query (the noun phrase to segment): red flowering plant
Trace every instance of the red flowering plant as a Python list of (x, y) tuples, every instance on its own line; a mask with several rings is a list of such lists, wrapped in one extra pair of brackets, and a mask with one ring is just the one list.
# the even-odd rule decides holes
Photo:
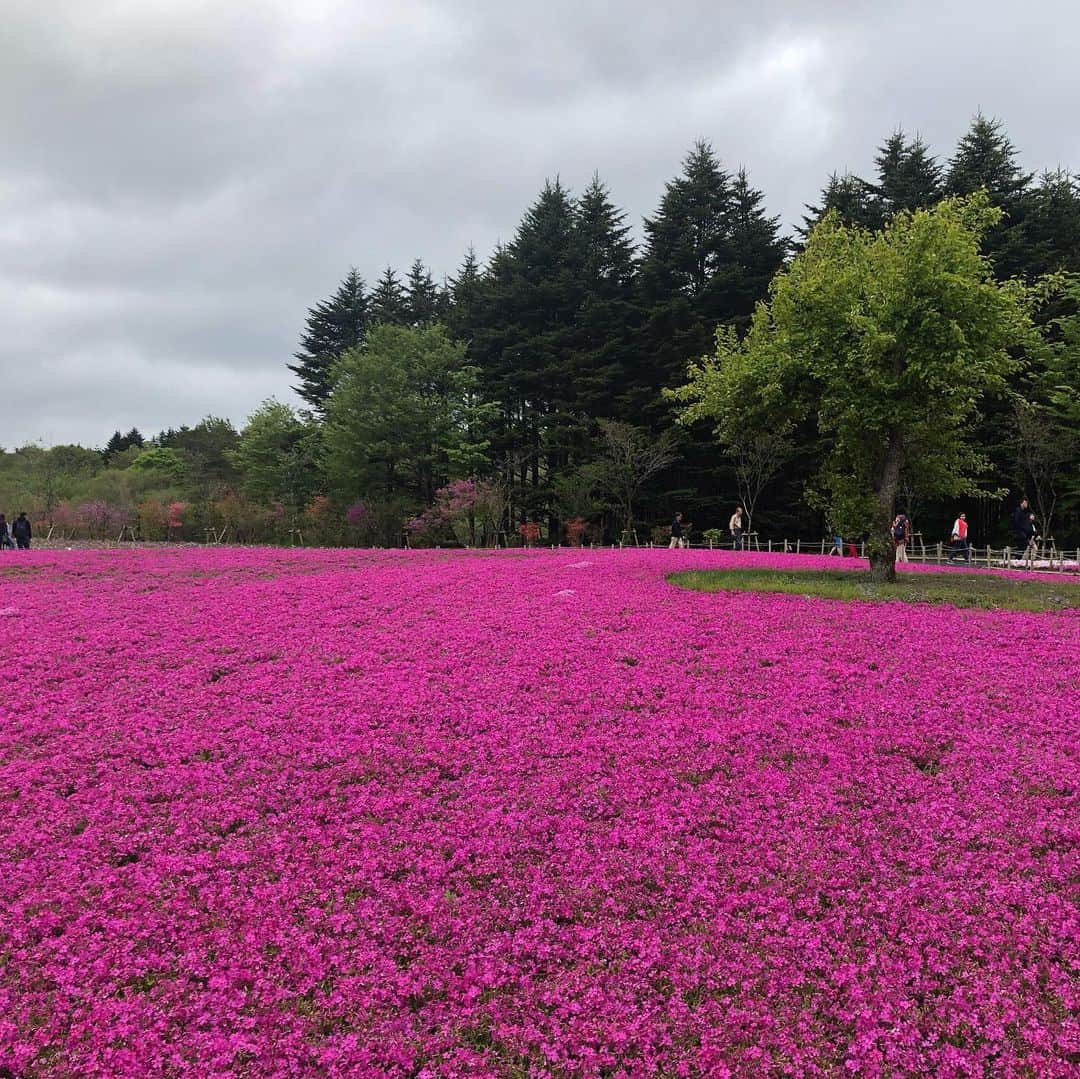
[(582, 546), (584, 536), (588, 526), (586, 521), (582, 518), (578, 517), (570, 520), (566, 523), (565, 528), (568, 542), (571, 547), (578, 547)]
[(518, 532), (522, 539), (525, 546), (534, 546), (538, 541), (540, 537), (540, 525), (536, 522), (524, 522), (519, 525)]

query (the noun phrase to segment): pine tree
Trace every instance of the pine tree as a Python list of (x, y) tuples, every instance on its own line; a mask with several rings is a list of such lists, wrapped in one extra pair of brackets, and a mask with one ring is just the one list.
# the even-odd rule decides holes
[(1036, 275), (1063, 270), (1080, 274), (1080, 176), (1061, 169), (1043, 172), (1030, 194), (1030, 207), (1026, 218), (1027, 274)]
[(631, 368), (635, 346), (634, 331), (641, 318), (635, 302), (635, 251), (625, 213), (614, 206), (605, 185), (595, 176), (580, 198), (576, 207), (575, 226), (580, 251), (582, 292), (571, 352), (564, 375), (574, 388), (573, 411), (581, 417), (583, 426), (596, 417), (612, 417), (617, 414), (627, 372)]
[(408, 324), (417, 327), (425, 326), (436, 320), (439, 312), (440, 302), (439, 291), (423, 262), (418, 258), (412, 263), (405, 288), (405, 317)]
[(288, 369), (298, 376), (300, 383), (294, 390), (318, 411), (323, 409), (331, 390), (331, 368), (344, 352), (360, 344), (369, 321), (368, 302), (363, 279), (353, 267), (331, 297), (309, 309), (299, 351), (294, 355), (298, 363), (288, 365)]
[(993, 262), (996, 276), (1001, 279), (1025, 275), (1030, 254), (1026, 236), (1026, 218), (1031, 207), (1030, 186), (1033, 176), (1020, 168), (1015, 147), (1008, 138), (1001, 121), (979, 113), (975, 116), (968, 131), (961, 139), (949, 166), (946, 184), (949, 194), (966, 195), (985, 188), (993, 205), (1002, 209), (1005, 215), (1002, 221), (989, 231), (984, 238), (984, 249)]
[(569, 194), (558, 179), (546, 183), (535, 203), (527, 210), (507, 250), (509, 274), (504, 296), (512, 336), (504, 356), (507, 392), (525, 407), (523, 444), (534, 456), (534, 486), (539, 484), (540, 454), (546, 456), (548, 469), (557, 468), (566, 451), (562, 429), (566, 413), (573, 410), (573, 388), (566, 380), (565, 360), (572, 347), (574, 327), (581, 296), (581, 255), (575, 223), (575, 205)]
[(887, 220), (896, 213), (931, 206), (942, 198), (942, 169), (919, 136), (909, 140), (902, 131), (897, 130), (879, 149), (875, 162), (879, 181), (873, 190), (880, 202), (883, 218)]
[(396, 273), (391, 267), (387, 266), (370, 297), (370, 320), (372, 324), (406, 325), (409, 320), (409, 310), (405, 291)]
[[(761, 195), (751, 187), (745, 174), (734, 179), (721, 167), (709, 144), (698, 142), (684, 161), (682, 173), (667, 184), (655, 217), (645, 221), (646, 246), (639, 277), (644, 320), (634, 365), (627, 379), (627, 419), (658, 434), (671, 424), (670, 407), (660, 392), (684, 380), (688, 363), (711, 351), (718, 326), (744, 321), (758, 299), (764, 298), (772, 272), (784, 259), (784, 243), (778, 236), (777, 222), (764, 214)], [(714, 520), (724, 518), (719, 502), (725, 489), (734, 485), (706, 430), (687, 432), (682, 447), (682, 462), (667, 474), (682, 507), (693, 521), (701, 514)]]
[(457, 276), (451, 276), (444, 291), (447, 301), (444, 319), (453, 338), (469, 345), (479, 324), (482, 283), (480, 267), (474, 248), (470, 245)]
[(789, 247), (787, 239), (781, 234), (779, 216), (770, 217), (765, 213), (763, 193), (750, 185), (745, 168), (740, 168), (731, 189), (731, 203), (728, 213), (727, 263), (719, 266), (710, 286), (716, 309), (724, 311), (724, 321), (733, 322), (739, 330), (746, 329), (757, 303), (766, 296), (771, 279), (784, 263)]
[(727, 218), (731, 197), (731, 177), (721, 167), (710, 145), (700, 139), (684, 161), (682, 174), (667, 184), (656, 215), (645, 221), (646, 249), (642, 267), (643, 289), (648, 300), (669, 300), (678, 295), (691, 299), (703, 294), (716, 267), (724, 259), (728, 228)]
[(110, 438), (102, 452), (103, 457), (106, 462), (124, 449), (123, 434), (117, 429)]
[(967, 133), (961, 138), (956, 152), (948, 164), (947, 187), (950, 194), (966, 195), (985, 188), (993, 204), (1002, 208), (1025, 193), (1033, 176), (1023, 172), (1019, 166), (1015, 148), (1005, 133), (1002, 122), (995, 118), (988, 118), (980, 112), (975, 116)]
[(803, 219), (803, 227), (798, 231), (803, 240), (828, 211), (835, 210), (844, 224), (870, 229), (877, 229), (882, 226), (884, 217), (879, 197), (873, 185), (851, 173), (832, 173), (820, 196), (820, 205), (806, 204), (807, 213)]

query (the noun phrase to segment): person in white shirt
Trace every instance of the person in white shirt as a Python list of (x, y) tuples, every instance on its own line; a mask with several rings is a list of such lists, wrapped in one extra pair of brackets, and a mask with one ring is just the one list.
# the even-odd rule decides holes
[(743, 512), (742, 507), (737, 507), (734, 513), (729, 520), (729, 529), (733, 537), (733, 550), (743, 550)]

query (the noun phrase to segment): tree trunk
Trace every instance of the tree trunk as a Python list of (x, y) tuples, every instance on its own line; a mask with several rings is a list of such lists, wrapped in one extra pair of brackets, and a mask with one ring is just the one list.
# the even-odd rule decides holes
[(890, 528), (895, 515), (896, 498), (903, 461), (902, 437), (899, 431), (894, 429), (891, 434), (878, 481), (875, 485), (877, 504), (877, 514), (869, 537), (868, 548), (871, 580), (876, 583), (896, 581), (895, 561), (896, 551)]

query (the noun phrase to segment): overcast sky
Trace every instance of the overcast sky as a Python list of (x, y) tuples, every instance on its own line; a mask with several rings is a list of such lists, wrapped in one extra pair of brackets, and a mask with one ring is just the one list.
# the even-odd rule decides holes
[(997, 0), (683, 2), (446, 0), (0, 0), (0, 446), (77, 441), (100, 446), (116, 428), (153, 432), (215, 414), (239, 424), (268, 395), (295, 403), (286, 369), (309, 305), (330, 293), (353, 264), (372, 282), (388, 262), (403, 271), (420, 255), (438, 277), (453, 271), (470, 243), (484, 259), (498, 239), (507, 239), (547, 176), (579, 191), (597, 170), (636, 224), (652, 210), (694, 138), (705, 137), (730, 169), (745, 164), (772, 211), (791, 224), (834, 169), (869, 173), (875, 146), (897, 126), (920, 133), (945, 158), (977, 108), (1002, 118), (1027, 167), (1080, 166), (1079, 6), (1072, 0), (1042, 0), (1020, 7)]

